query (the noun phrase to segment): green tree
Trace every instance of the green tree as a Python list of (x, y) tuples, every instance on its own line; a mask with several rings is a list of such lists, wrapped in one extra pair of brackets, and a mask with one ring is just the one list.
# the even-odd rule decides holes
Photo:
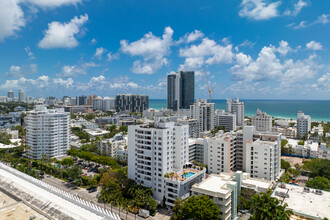
[(310, 171), (309, 176), (312, 178), (319, 176), (322, 177), (326, 177), (324, 178), (330, 179), (330, 160), (324, 159), (312, 159), (308, 161), (303, 165), (303, 167), (304, 169)]
[(205, 195), (195, 197), (194, 195), (184, 200), (178, 199), (175, 201), (175, 205), (173, 209), (173, 214), (171, 217), (172, 220), (186, 219), (201, 220), (206, 220), (219, 219), (220, 217), (220, 211), (218, 207), (209, 197)]
[(314, 178), (310, 180), (309, 179), (306, 183), (306, 186), (312, 188), (319, 189), (323, 190), (330, 191), (330, 180), (324, 177), (320, 177), (318, 176)]
[(61, 164), (64, 166), (73, 166), (74, 165), (74, 161), (71, 157), (67, 157), (67, 158), (62, 159)]
[(285, 171), (289, 171), (287, 170), (291, 167), (290, 163), (282, 159), (281, 160), (281, 168), (285, 170)]
[(282, 205), (281, 207), (279, 200), (275, 198), (270, 196), (270, 193), (263, 193), (259, 194), (255, 194), (252, 196), (250, 210), (252, 215), (250, 219), (253, 220), (271, 220), (275, 219), (288, 220), (290, 219), (290, 216), (294, 213), (290, 210), (286, 210), (287, 204)]

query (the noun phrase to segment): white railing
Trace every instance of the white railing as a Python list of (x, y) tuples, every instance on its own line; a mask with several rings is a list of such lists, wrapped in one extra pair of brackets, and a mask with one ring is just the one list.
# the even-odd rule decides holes
[(4, 164), (0, 162), (0, 168), (7, 171), (12, 174), (29, 182), (30, 183), (35, 185), (62, 198), (63, 199), (68, 201), (86, 210), (106, 219), (113, 220), (120, 220), (120, 217), (118, 215), (108, 211), (108, 210), (101, 207), (78, 197), (78, 196), (67, 192), (35, 178), (17, 170)]

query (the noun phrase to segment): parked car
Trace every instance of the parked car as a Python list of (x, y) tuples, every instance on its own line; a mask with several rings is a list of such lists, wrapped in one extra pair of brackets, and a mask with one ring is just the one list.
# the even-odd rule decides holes
[(97, 190), (97, 188), (95, 187), (91, 187), (93, 188), (89, 188), (88, 191), (90, 193), (96, 192)]

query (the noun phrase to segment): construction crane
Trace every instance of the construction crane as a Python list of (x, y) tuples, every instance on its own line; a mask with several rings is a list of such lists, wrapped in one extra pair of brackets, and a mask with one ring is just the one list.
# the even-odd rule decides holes
[(204, 69), (202, 70), (204, 75), (206, 86), (207, 84), (207, 87), (209, 95), (209, 103), (213, 102), (211, 100), (211, 90), (209, 86), (208, 82)]

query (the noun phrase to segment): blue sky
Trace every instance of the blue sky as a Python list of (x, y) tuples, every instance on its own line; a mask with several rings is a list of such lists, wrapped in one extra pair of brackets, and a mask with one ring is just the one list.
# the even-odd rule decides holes
[(219, 99), (237, 97), (248, 99), (330, 99), (330, 40), (330, 1), (326, 0), (313, 1), (309, 0), (238, 0), (222, 1), (194, 0), (166, 1), (142, 0), (138, 1), (112, 0), (8, 0), (0, 2), (0, 95), (6, 95), (8, 90), (24, 89), (29, 96), (52, 95), (59, 97), (64, 95), (97, 94), (101, 96), (113, 96), (118, 93), (133, 93), (146, 94), (153, 98), (166, 98), (166, 75), (172, 71), (185, 70), (196, 70), (195, 98), (208, 98), (208, 93), (201, 69), (205, 70), (212, 92), (212, 98)]

